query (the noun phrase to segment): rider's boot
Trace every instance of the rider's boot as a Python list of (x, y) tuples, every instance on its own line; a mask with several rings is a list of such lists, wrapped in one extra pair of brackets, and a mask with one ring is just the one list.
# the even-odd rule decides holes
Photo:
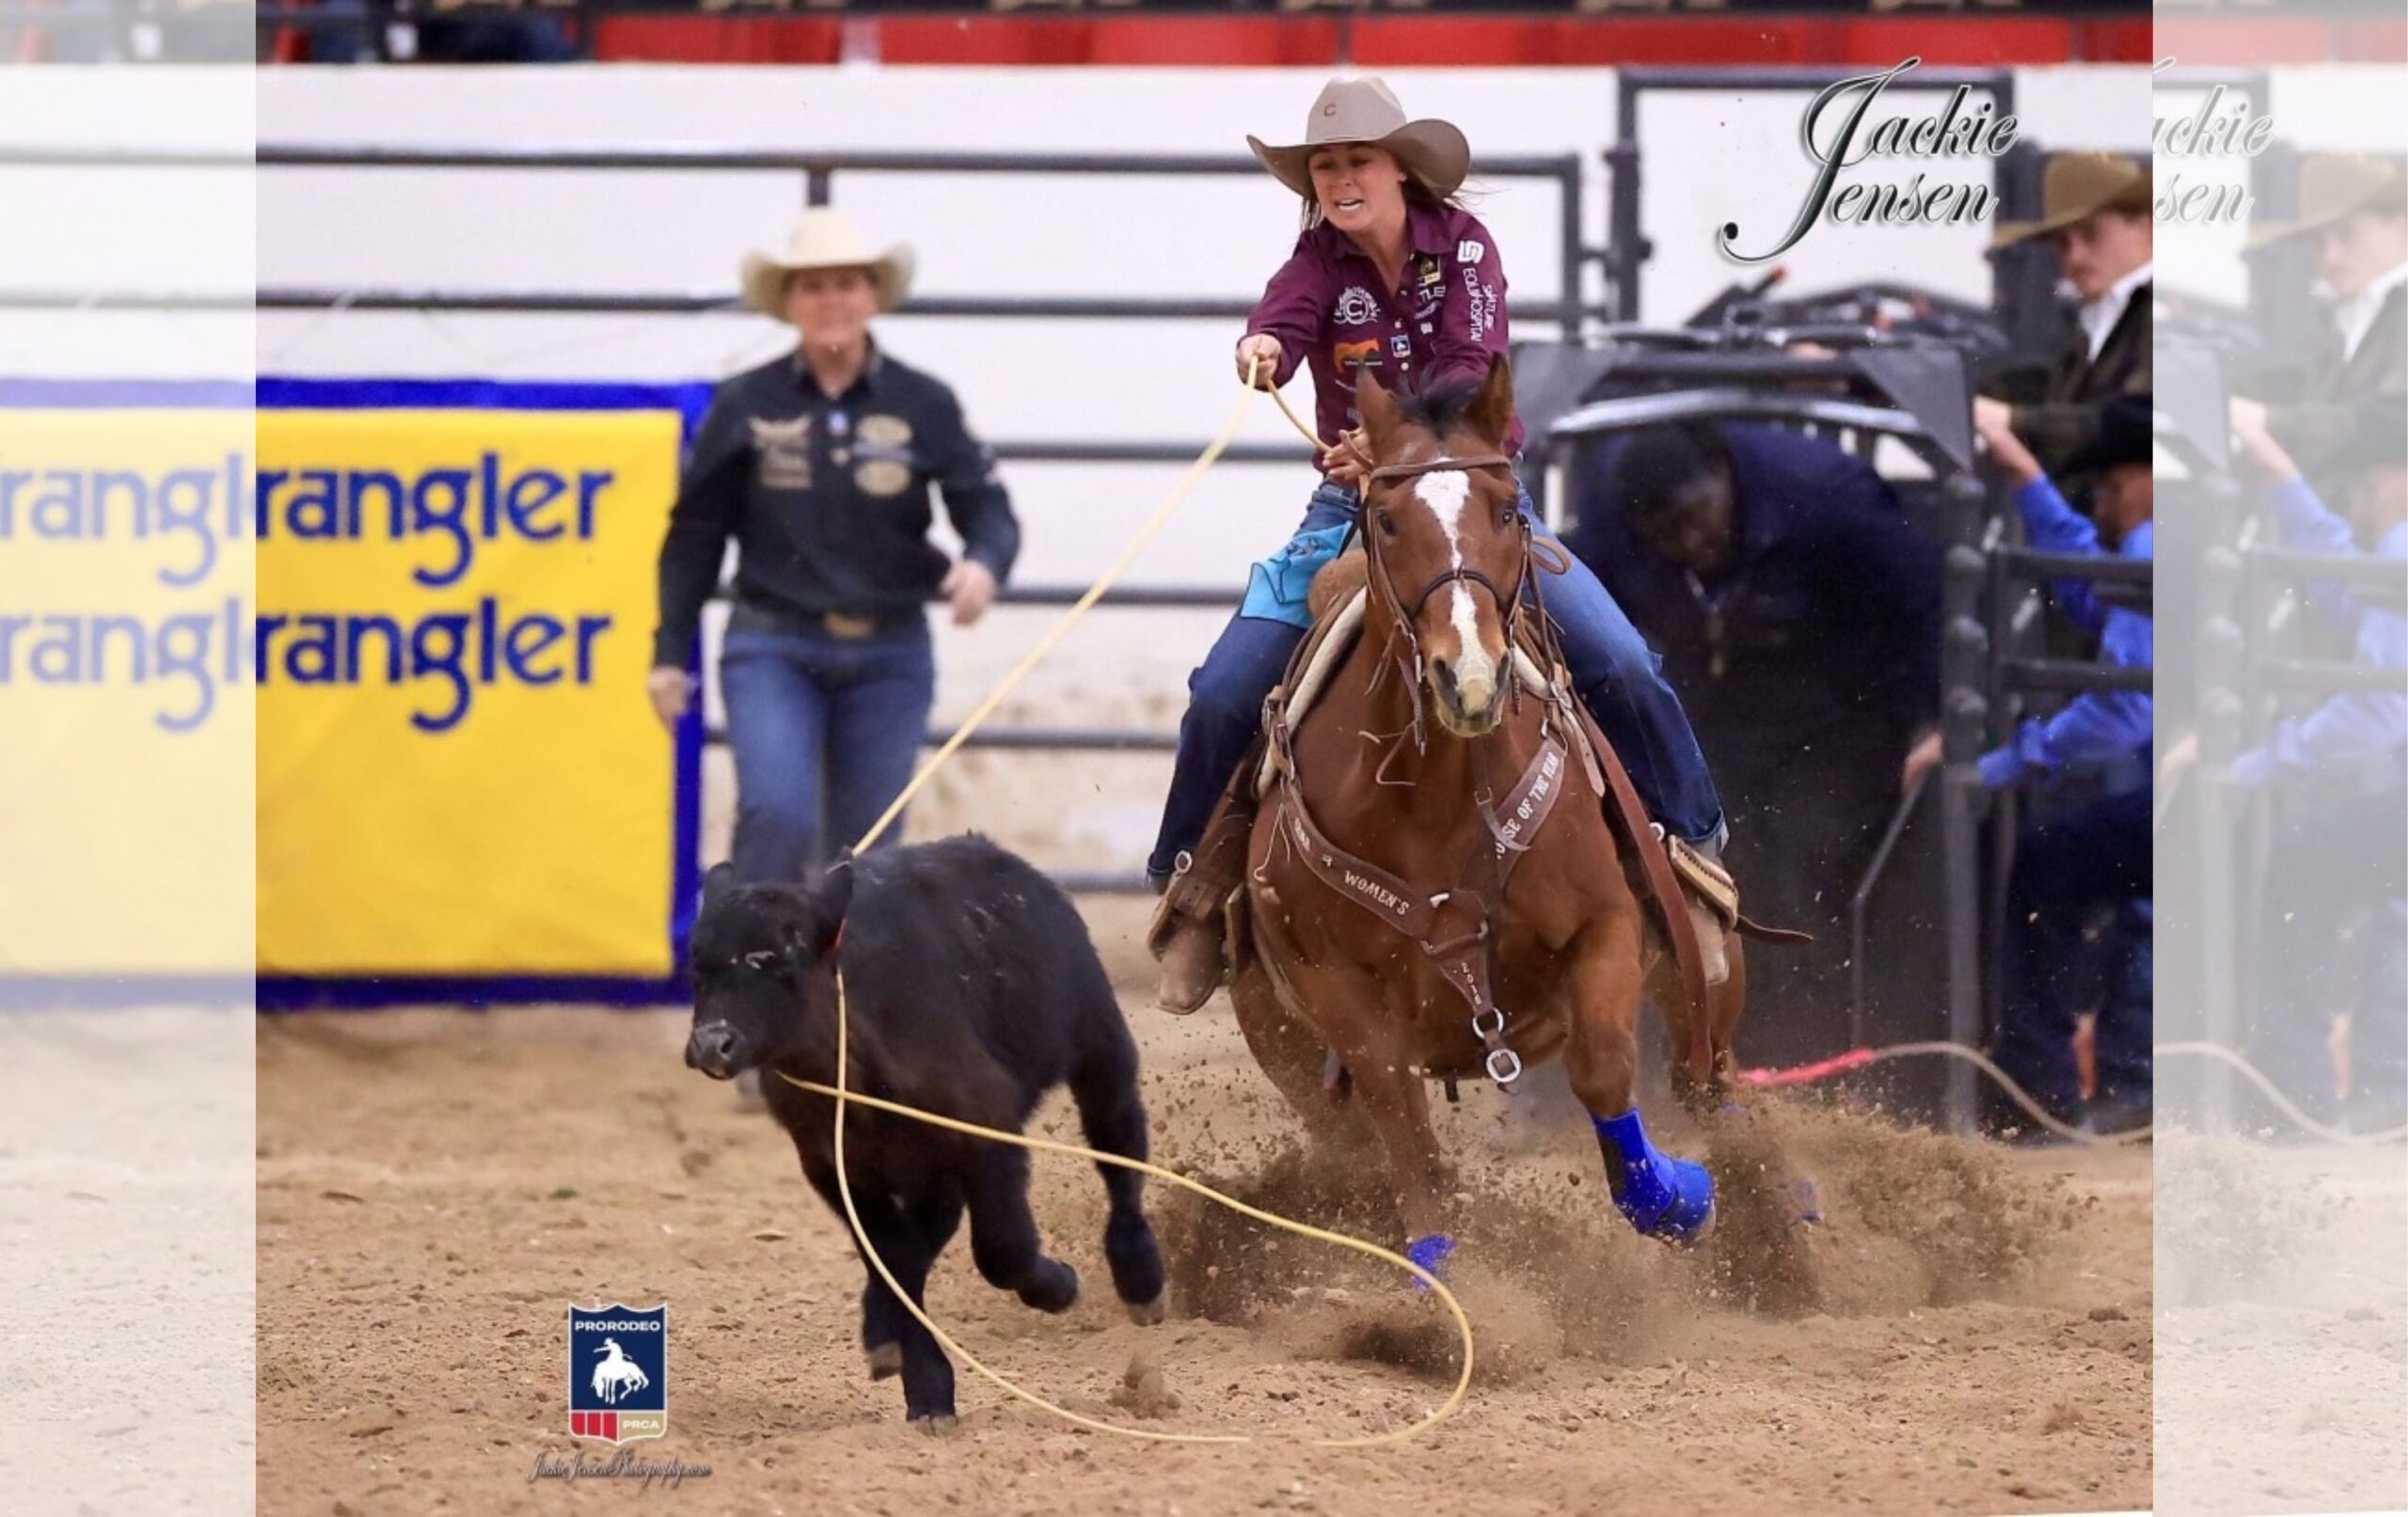
[(1240, 782), (1225, 792), (1196, 850), (1180, 855), (1178, 869), (1168, 881), (1149, 934), (1148, 944), (1163, 969), (1155, 1004), (1176, 1015), (1188, 1015), (1200, 1007), (1226, 978), (1225, 913), (1228, 901), (1241, 882), (1258, 806), (1250, 785)]
[(1688, 843), (1675, 836), (1668, 836), (1667, 844), (1700, 951), (1705, 981), (1710, 988), (1725, 983), (1730, 975), (1726, 939), (1739, 920), (1738, 893), (1735, 879), (1719, 861), (1722, 834), (1700, 844)]

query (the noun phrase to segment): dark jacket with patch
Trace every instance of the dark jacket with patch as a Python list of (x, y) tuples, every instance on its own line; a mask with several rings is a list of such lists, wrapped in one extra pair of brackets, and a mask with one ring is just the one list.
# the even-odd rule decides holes
[(2364, 421), (2362, 412), (2386, 419), (2395, 436), (2404, 398), (2408, 396), (2408, 286), (2395, 286), (2388, 293), (2354, 353), (2345, 356), (2338, 328), (2327, 326), (2317, 356), (2282, 399), (2269, 407), (2268, 429), (2310, 476), (2330, 472), (2331, 461)]
[(2139, 284), (2095, 357), (2089, 353), (2088, 337), (2077, 324), (2048, 371), (2037, 399), (2013, 404), (2011, 426), (2049, 472), (2060, 470), (2067, 458), (2096, 438), (2105, 405), (2119, 397), (2148, 394), (2152, 387), (2153, 283)]
[(721, 384), (693, 442), (661, 551), (655, 666), (685, 667), (695, 647), (702, 608), (718, 583), (727, 541), (739, 546), (735, 590), (739, 603), (812, 619), (830, 612), (887, 619), (917, 608), (933, 594), (951, 563), (929, 537), (932, 486), (939, 490), (967, 555), (1005, 580), (1019, 551), (1020, 530), (990, 450), (974, 436), (949, 387), (874, 349), (863, 374), (843, 396), (828, 397), (798, 356), (790, 353)]

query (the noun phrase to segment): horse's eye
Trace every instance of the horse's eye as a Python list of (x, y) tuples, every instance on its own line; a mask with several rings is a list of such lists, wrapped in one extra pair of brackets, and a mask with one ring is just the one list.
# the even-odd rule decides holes
[(1397, 534), (1397, 528), (1393, 515), (1386, 510), (1376, 513), (1376, 520), (1384, 535), (1393, 539)]

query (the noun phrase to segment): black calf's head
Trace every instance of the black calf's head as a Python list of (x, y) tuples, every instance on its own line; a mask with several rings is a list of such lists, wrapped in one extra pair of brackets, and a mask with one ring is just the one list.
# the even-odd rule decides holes
[(852, 892), (853, 870), (848, 861), (827, 870), (807, 887), (736, 884), (726, 863), (713, 868), (705, 878), (702, 907), (689, 941), (696, 1003), (686, 1056), (687, 1065), (720, 1080), (800, 1053), (806, 1027), (832, 1025), (834, 950)]

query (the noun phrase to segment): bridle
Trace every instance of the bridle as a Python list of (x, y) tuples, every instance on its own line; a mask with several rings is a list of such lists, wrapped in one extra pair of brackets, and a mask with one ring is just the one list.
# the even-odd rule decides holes
[[(1406, 667), (1414, 710), (1413, 732), (1418, 748), (1421, 723), (1420, 677), (1424, 660), (1417, 628), (1418, 619), (1430, 599), (1445, 587), (1461, 582), (1479, 586), (1494, 600), (1503, 620), (1508, 661), (1521, 641), (1525, 592), (1536, 593), (1538, 581), (1530, 572), (1535, 553), (1535, 534), (1528, 517), (1517, 510), (1515, 515), (1521, 539), (1514, 582), (1509, 591), (1498, 586), (1486, 573), (1469, 566), (1451, 566), (1434, 577), (1407, 605), (1396, 587), (1379, 545), (1383, 535), (1365, 520), (1356, 526), (1366, 549), (1368, 577), (1387, 606), (1404, 647), (1400, 659)], [(1436, 473), (1497, 467), (1512, 472), (1513, 460), (1501, 453), (1487, 453), (1379, 466), (1366, 474), (1362, 506), (1367, 518), (1370, 513), (1370, 488), (1372, 484)], [(1505, 687), (1518, 703), (1519, 687), (1508, 672)], [(1543, 613), (1537, 624), (1546, 627)]]

